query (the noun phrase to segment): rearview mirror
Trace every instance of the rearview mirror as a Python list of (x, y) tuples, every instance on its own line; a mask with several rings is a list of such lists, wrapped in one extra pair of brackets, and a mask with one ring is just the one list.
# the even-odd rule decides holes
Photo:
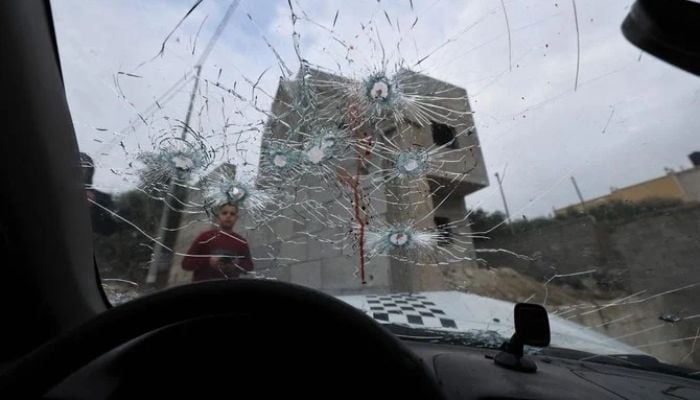
[(519, 303), (515, 305), (514, 312), (515, 332), (509, 341), (502, 346), (502, 350), (494, 357), (494, 361), (497, 365), (507, 368), (523, 372), (528, 372), (532, 373), (537, 371), (537, 366), (532, 358), (523, 355), (525, 345), (536, 347), (547, 347), (550, 343), (550, 330), (547, 312), (545, 308), (537, 304)]
[(515, 331), (520, 341), (525, 345), (536, 347), (547, 347), (550, 343), (550, 330), (547, 312), (545, 308), (537, 304), (519, 303), (514, 308)]
[(662, 60), (696, 75), (700, 75), (700, 50), (697, 45), (697, 38), (700, 33), (700, 25), (697, 21), (700, 17), (700, 5), (697, 1), (675, 0), (636, 0), (622, 25), (622, 33), (632, 44)]

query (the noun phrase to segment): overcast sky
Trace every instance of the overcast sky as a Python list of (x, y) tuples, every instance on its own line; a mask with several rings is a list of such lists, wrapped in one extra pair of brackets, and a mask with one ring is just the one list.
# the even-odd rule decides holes
[[(586, 199), (602, 195), (611, 190), (664, 174), (664, 167), (689, 167), (688, 153), (700, 149), (700, 79), (642, 53), (622, 37), (619, 28), (631, 1), (577, 1), (580, 48), (579, 76), (576, 84), (577, 34), (572, 1), (505, 1), (510, 31), (509, 35), (501, 0), (432, 0), (292, 1), (299, 17), (296, 23), (302, 58), (346, 76), (360, 78), (380, 67), (383, 49), (391, 64), (400, 62), (416, 70), (467, 89), (492, 186), (467, 197), (467, 204), (492, 210), (503, 209), (493, 174), (497, 171), (505, 176), (504, 186), (513, 216), (538, 216), (577, 201), (569, 176), (575, 176)], [(154, 0), (132, 1), (62, 0), (53, 2), (59, 48), (69, 101), (81, 149), (93, 155), (98, 165), (96, 184), (110, 191), (125, 190), (134, 181), (128, 163), (139, 149), (150, 150), (156, 140), (177, 127), (176, 119), (183, 119), (193, 82), (186, 79), (231, 2), (204, 0), (174, 32), (159, 55), (163, 42), (196, 0)], [(211, 85), (204, 85), (198, 96), (194, 124), (214, 137), (213, 146), (231, 150), (218, 152), (219, 161), (230, 160), (245, 168), (244, 163), (256, 163), (260, 124), (266, 117), (255, 109), (265, 110), (281, 76), (298, 70), (298, 59), (294, 51), (292, 21), (287, 0), (241, 1), (204, 66), (204, 79), (233, 87), (250, 101), (235, 100)], [(256, 92), (248, 82), (256, 82), (264, 71)], [(222, 125), (228, 124), (226, 138), (221, 135)], [(353, 46), (349, 52), (340, 42)]]

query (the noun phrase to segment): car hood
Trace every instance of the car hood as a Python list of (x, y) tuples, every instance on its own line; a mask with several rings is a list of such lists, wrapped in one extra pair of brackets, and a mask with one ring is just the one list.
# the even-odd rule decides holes
[[(380, 323), (389, 324), (398, 324), (416, 328), (444, 330), (452, 332), (485, 332), (496, 333), (504, 338), (510, 338), (514, 331), (513, 311), (515, 303), (472, 294), (453, 291), (441, 291), (439, 292), (420, 292), (408, 294), (374, 295), (358, 295), (336, 296), (341, 300), (359, 309)], [(599, 354), (646, 354), (633, 347), (599, 333), (590, 328), (550, 314), (551, 347), (567, 348)]]

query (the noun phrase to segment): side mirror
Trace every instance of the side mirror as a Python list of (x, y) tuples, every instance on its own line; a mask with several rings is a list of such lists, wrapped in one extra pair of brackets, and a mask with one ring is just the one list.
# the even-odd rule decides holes
[(494, 362), (498, 365), (507, 368), (523, 372), (535, 372), (537, 369), (535, 362), (530, 358), (523, 355), (524, 345), (539, 347), (547, 347), (550, 343), (550, 330), (548, 316), (546, 309), (540, 305), (524, 303), (517, 303), (514, 309), (515, 332), (509, 342), (505, 343), (502, 348), (504, 350), (500, 352), (494, 357)]

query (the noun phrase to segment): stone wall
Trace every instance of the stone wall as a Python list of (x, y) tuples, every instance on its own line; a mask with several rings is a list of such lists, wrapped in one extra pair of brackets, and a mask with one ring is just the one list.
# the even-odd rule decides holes
[[(587, 218), (558, 223), (511, 235), (504, 229), (490, 240), (478, 241), (477, 246), (480, 256), (488, 265), (496, 267), (506, 266), (538, 279), (547, 279), (556, 274), (569, 274), (594, 269), (597, 282), (603, 286), (634, 291), (643, 289), (652, 290), (662, 290), (700, 279), (700, 205), (690, 205), (683, 207), (646, 214), (632, 221), (614, 223), (596, 222)], [(516, 257), (508, 252), (513, 252), (523, 257)]]
[[(694, 339), (700, 331), (700, 205), (689, 205), (683, 207), (646, 214), (633, 221), (614, 223), (597, 223), (587, 218), (549, 226), (511, 236), (505, 232), (492, 241), (481, 241), (476, 244), (482, 257), (490, 267), (509, 267), (543, 282), (558, 274), (564, 275), (594, 269), (596, 273), (558, 279), (558, 283), (567, 283), (590, 293), (592, 301), (606, 306), (590, 309), (572, 309), (564, 316), (624, 341), (665, 361), (700, 367), (700, 352), (694, 352)], [(497, 253), (482, 252), (487, 249), (502, 249), (515, 252), (530, 259), (519, 258), (504, 252)], [(600, 295), (614, 295), (615, 299), (600, 301)], [(662, 316), (678, 317), (677, 321), (663, 320)]]
[[(630, 291), (635, 292), (645, 290), (649, 293), (660, 293), (693, 285), (699, 286), (666, 295), (665, 297), (684, 303), (688, 301), (688, 309), (693, 309), (700, 313), (700, 206), (693, 206), (674, 211), (661, 212), (654, 215), (615, 227), (610, 236), (610, 242), (623, 259), (629, 272), (628, 286)], [(683, 307), (678, 303), (678, 312)]]
[[(491, 240), (479, 241), (476, 245), (479, 257), (485, 261), (487, 265), (497, 267), (506, 266), (539, 280), (544, 281), (556, 275), (569, 275), (594, 269), (595, 273), (586, 276), (607, 287), (623, 288), (627, 271), (621, 256), (610, 243), (608, 228), (584, 217), (578, 220), (555, 224), (527, 232), (511, 235), (505, 230)], [(587, 282), (580, 277), (573, 279), (560, 278), (564, 281), (578, 287)]]

